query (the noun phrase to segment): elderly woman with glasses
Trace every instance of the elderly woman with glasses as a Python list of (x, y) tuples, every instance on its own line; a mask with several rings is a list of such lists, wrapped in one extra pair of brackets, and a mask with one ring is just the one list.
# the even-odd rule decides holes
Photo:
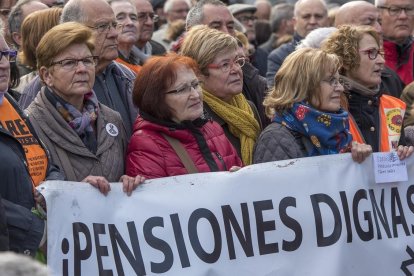
[(32, 123), (47, 146), (56, 164), (62, 169), (67, 180), (87, 182), (100, 189), (105, 194), (110, 190), (109, 182), (123, 182), (124, 191), (130, 194), (135, 187), (144, 180), (139, 176), (135, 178), (124, 175), (124, 159), (127, 143), (125, 128), (119, 113), (99, 103), (93, 90), (97, 58), (92, 55), (94, 45), (92, 39), (92, 31), (83, 25), (75, 22), (68, 22), (56, 26), (47, 32), (40, 41), (36, 51), (36, 56), (39, 75), (45, 85), (28, 108), (28, 112)]
[(142, 68), (135, 82), (133, 94), (133, 101), (139, 109), (139, 116), (135, 123), (134, 132), (129, 143), (126, 162), (127, 174), (131, 176), (142, 175), (148, 178), (155, 178), (201, 172), (228, 171), (231, 167), (243, 165), (235, 149), (227, 139), (221, 127), (214, 121), (205, 119), (203, 115), (203, 95), (197, 75), (198, 71), (196, 63), (190, 58), (173, 54), (162, 57), (155, 57), (149, 60)]
[(275, 77), (275, 86), (265, 99), (264, 103), (267, 115), (272, 118), (272, 122), (261, 134), (255, 147), (254, 156), (254, 163), (258, 163), (305, 157), (351, 152), (354, 160), (361, 163), (372, 151), (371, 146), (353, 142), (349, 127), (348, 113), (341, 107), (343, 87), (339, 78), (340, 60), (335, 55), (326, 53), (318, 49), (304, 48), (295, 51), (287, 57)]
[(384, 68), (384, 61), (380, 38), (376, 31), (372, 27), (364, 26), (343, 26), (331, 35), (323, 45), (323, 49), (328, 52), (338, 56), (342, 64), (340, 70), (341, 78), (345, 81), (346, 95), (348, 100), (350, 117), (350, 127), (354, 141), (371, 145), (374, 152), (381, 152), (396, 151), (401, 160), (411, 155), (414, 150), (413, 146), (407, 146), (404, 135), (403, 122), (406, 106), (404, 102), (397, 98), (387, 95), (381, 80), (381, 73)]
[(253, 149), (256, 140), (261, 130), (261, 124), (257, 110), (253, 103), (247, 101), (242, 93), (243, 81), (242, 67), (245, 62), (245, 58), (239, 55), (239, 49), (237, 40), (233, 37), (227, 34), (205, 26), (193, 26), (187, 34), (181, 47), (181, 53), (192, 58), (197, 62), (201, 72), (200, 76), (205, 112), (207, 117), (211, 118), (222, 126), (225, 132), (227, 137), (237, 150), (244, 164), (248, 165), (252, 163)]

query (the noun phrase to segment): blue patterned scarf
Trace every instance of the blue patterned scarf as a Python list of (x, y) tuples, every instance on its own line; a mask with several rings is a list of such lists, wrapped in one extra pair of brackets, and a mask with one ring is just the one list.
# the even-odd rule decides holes
[(311, 141), (313, 148), (308, 154), (311, 156), (334, 154), (346, 152), (350, 150), (352, 140), (352, 136), (349, 130), (349, 126), (348, 113), (342, 109), (336, 113), (328, 113), (319, 111), (307, 104), (303, 103), (295, 103), (291, 109), (287, 110), (281, 115), (276, 115), (273, 120), (273, 121), (281, 124), (293, 131), (297, 132), (306, 137)]

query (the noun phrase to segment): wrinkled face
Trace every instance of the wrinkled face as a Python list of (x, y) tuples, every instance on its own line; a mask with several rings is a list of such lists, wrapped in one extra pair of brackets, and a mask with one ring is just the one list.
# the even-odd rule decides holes
[(235, 16), (241, 23), (246, 29), (246, 34), (249, 41), (252, 42), (256, 40), (255, 24), (257, 20), (256, 16), (252, 13), (254, 12), (243, 12), (235, 15)]
[(360, 66), (356, 69), (346, 74), (348, 77), (370, 89), (375, 88), (381, 83), (381, 73), (384, 67), (384, 60), (383, 55), (379, 54), (373, 59), (372, 51), (379, 51), (380, 47), (372, 36), (365, 34), (359, 42), (359, 46)]
[(323, 79), (320, 84), (320, 99), (312, 99), (311, 102), (312, 105), (322, 111), (327, 112), (331, 112), (331, 113), (339, 111), (341, 104), (341, 95), (344, 90), (343, 86), (339, 83), (339, 73), (337, 72), (334, 74), (328, 71), (326, 71)]
[(95, 39), (95, 46), (94, 55), (99, 56), (99, 63), (108, 63), (117, 58), (118, 56), (118, 48), (117, 50), (118, 43), (117, 39), (118, 37), (118, 33), (115, 26), (117, 25), (114, 14), (109, 4), (101, 2), (103, 3), (96, 6), (96, 2), (85, 2), (83, 7), (87, 18), (87, 22), (85, 22), (85, 25), (89, 26), (93, 31)]
[(127, 1), (117, 1), (113, 2), (111, 6), (116, 18), (118, 24), (118, 41), (120, 46), (124, 44), (130, 45), (134, 45), (138, 39), (137, 22), (137, 15), (135, 7), (131, 3)]
[(357, 11), (355, 11), (356, 15), (355, 19), (354, 20), (354, 25), (363, 25), (370, 26), (374, 27), (378, 34), (382, 34), (381, 20), (379, 10), (372, 5), (365, 5), (360, 7), (359, 7)]
[(302, 3), (298, 9), (297, 14), (294, 18), (295, 22), (295, 29), (298, 34), (302, 37), (304, 37), (313, 30), (322, 27), (328, 27), (328, 22), (327, 10), (321, 2), (317, 0), (309, 0)]
[[(388, 0), (381, 6), (379, 8), (381, 12), (382, 22), (382, 27), (384, 38), (394, 41), (398, 43), (402, 43), (413, 33), (414, 29), (414, 2), (411, 0)], [(399, 8), (407, 8), (412, 10), (407, 14), (406, 10), (399, 10)]]
[(186, 17), (190, 7), (188, 5), (185, 1), (177, 0), (173, 2), (172, 7), (170, 11), (168, 11), (167, 16), (168, 21), (171, 22), (181, 19), (185, 21), (186, 19)]
[(179, 123), (185, 120), (188, 120), (192, 121), (202, 116), (203, 110), (202, 92), (197, 78), (192, 69), (182, 66), (180, 66), (176, 72), (177, 78), (175, 82), (168, 89), (165, 94), (165, 101), (167, 105), (168, 105), (172, 112), (172, 117), (171, 119), (175, 122)]
[(204, 15), (201, 24), (208, 25), (211, 29), (216, 29), (225, 33), (235, 36), (234, 20), (232, 15), (226, 6), (217, 6), (208, 4), (203, 7), (203, 13)]
[[(0, 61), (0, 91), (2, 92), (7, 91), (9, 85), (10, 75), (10, 65), (9, 61), (6, 56), (2, 56), (1, 60)], [(0, 35), (0, 51), (10, 50), (3, 36)]]
[(135, 5), (138, 17), (137, 26), (138, 34), (138, 40), (137, 44), (139, 47), (143, 47), (149, 40), (150, 42), (154, 29), (154, 23), (153, 19), (154, 11), (152, 6), (150, 2), (146, 0), (136, 0)]
[(52, 63), (61, 62), (51, 66), (49, 68), (41, 67), (39, 71), (43, 79), (47, 86), (63, 99), (72, 104), (76, 103), (79, 99), (83, 99), (84, 95), (92, 90), (95, 78), (95, 66), (87, 63), (79, 61), (73, 68), (68, 64), (63, 61), (74, 59), (81, 59), (90, 58), (92, 54), (88, 47), (84, 44), (73, 44), (53, 59)]
[[(215, 67), (208, 67), (208, 76), (202, 76), (200, 77), (203, 82), (202, 86), (205, 90), (226, 102), (229, 102), (236, 95), (242, 93), (243, 81), (243, 75), (242, 68), (235, 62), (239, 56), (237, 51), (228, 51), (223, 53), (219, 53), (214, 59), (211, 65)], [(230, 70), (222, 70), (227, 67)]]

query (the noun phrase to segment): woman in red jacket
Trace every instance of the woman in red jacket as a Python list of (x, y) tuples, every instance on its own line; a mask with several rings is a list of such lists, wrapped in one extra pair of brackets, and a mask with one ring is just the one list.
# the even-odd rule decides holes
[(129, 143), (126, 160), (126, 171), (129, 176), (141, 175), (147, 178), (156, 178), (200, 172), (208, 172), (229, 170), (233, 166), (242, 166), (241, 161), (235, 149), (227, 139), (221, 127), (215, 121), (203, 119), (203, 106), (202, 91), (196, 74), (198, 70), (195, 61), (187, 57), (172, 54), (164, 57), (154, 57), (144, 65), (136, 79), (133, 92), (133, 101), (139, 109), (139, 115), (134, 126), (134, 132)]

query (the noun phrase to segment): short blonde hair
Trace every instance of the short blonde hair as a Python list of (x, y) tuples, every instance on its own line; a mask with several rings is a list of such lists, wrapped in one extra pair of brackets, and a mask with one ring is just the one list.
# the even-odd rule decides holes
[(181, 54), (192, 58), (198, 63), (200, 71), (203, 75), (208, 76), (207, 66), (212, 63), (214, 59), (218, 54), (238, 49), (238, 44), (236, 39), (228, 34), (222, 32), (214, 29), (212, 29), (205, 25), (199, 25), (191, 28), (185, 37), (180, 52)]
[(360, 65), (359, 44), (364, 35), (369, 35), (373, 37), (380, 47), (380, 38), (378, 34), (374, 28), (370, 26), (356, 26), (344, 25), (339, 27), (337, 31), (333, 32), (330, 36), (324, 43), (322, 49), (329, 53), (337, 55), (340, 59), (343, 65), (342, 64), (341, 74), (345, 75), (346, 73), (357, 69)]
[[(341, 66), (339, 58), (333, 54), (329, 54), (319, 49), (307, 48), (303, 48), (295, 51), (286, 58), (275, 77), (275, 85), (266, 97), (264, 103), (267, 117), (272, 118), (277, 113), (281, 114), (286, 110), (292, 107), (294, 103), (303, 102), (309, 102), (314, 99), (321, 103), (320, 92), (320, 84), (328, 70), (333, 75), (338, 71)], [(317, 105), (315, 108), (319, 108)]]
[(58, 25), (49, 30), (42, 38), (39, 43), (36, 49), (37, 68), (40, 69), (43, 65), (47, 68), (51, 66), (53, 59), (65, 50), (70, 46), (74, 44), (86, 44), (86, 45), (92, 53), (94, 49), (94, 43), (92, 35), (92, 31), (87, 27), (79, 23), (73, 22), (67, 22)]

